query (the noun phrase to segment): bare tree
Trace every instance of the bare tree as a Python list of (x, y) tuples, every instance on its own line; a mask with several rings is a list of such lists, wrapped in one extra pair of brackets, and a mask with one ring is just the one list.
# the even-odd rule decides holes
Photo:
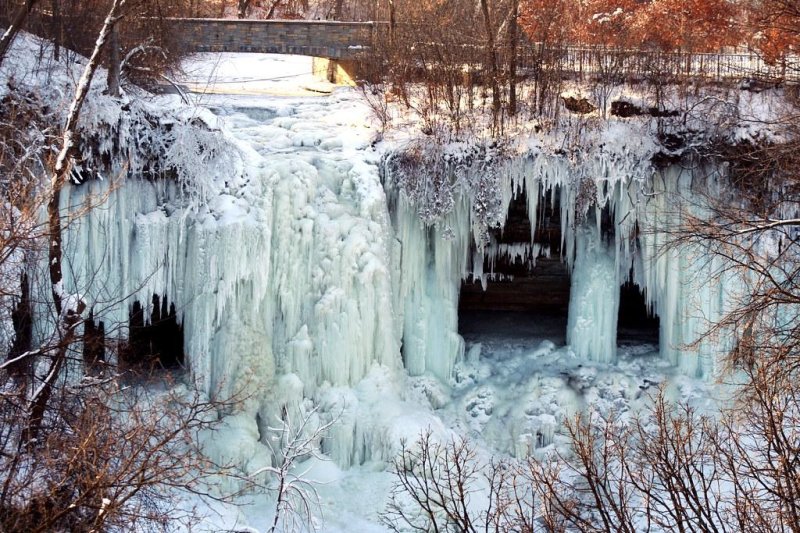
[[(11, 531), (93, 531), (161, 524), (176, 511), (172, 489), (207, 494), (207, 481), (225, 469), (207, 459), (197, 445), (197, 432), (216, 425), (218, 409), (234, 407), (230, 403), (205, 399), (193, 385), (181, 386), (164, 377), (150, 385), (133, 383), (112, 363), (86, 361), (80, 341), (88, 335), (85, 300), (65, 290), (62, 270), (68, 262), (61, 247), (65, 223), (58, 201), (69, 180), (74, 159), (81, 143), (78, 121), (105, 44), (127, 0), (114, 0), (71, 100), (63, 127), (52, 126), (60, 117), (46, 115), (44, 104), (31, 95), (12, 93), (0, 103), (0, 208), (3, 230), (0, 240), (0, 299), (16, 301), (11, 312), (15, 335), (7, 358), (0, 365), (0, 529)], [(34, 346), (30, 331), (31, 295), (27, 275), (35, 258), (26, 258), (46, 248), (49, 295), (48, 307), (55, 317), (53, 331)], [(49, 145), (59, 148), (54, 158), (46, 156)], [(37, 218), (46, 206), (46, 220)]]
[(60, 150), (54, 162), (50, 185), (48, 205), (49, 271), (54, 310), (58, 317), (57, 334), (59, 338), (58, 347), (51, 356), (49, 366), (41, 385), (36, 388), (28, 401), (30, 405), (30, 414), (27, 420), (25, 438), (30, 439), (36, 438), (56, 381), (59, 377), (67, 359), (67, 350), (76, 338), (78, 327), (81, 323), (81, 315), (85, 309), (85, 302), (65, 293), (63, 287), (62, 262), (62, 235), (60, 205), (60, 194), (67, 181), (72, 157), (77, 146), (76, 129), (81, 109), (88, 93), (94, 75), (99, 65), (100, 55), (108, 37), (117, 21), (118, 13), (127, 0), (114, 0), (108, 14), (95, 46), (76, 88), (62, 133)]
[[(577, 416), (565, 423), (568, 449), (520, 461), (502, 460), (487, 464), (476, 461), (473, 448), (454, 441), (445, 445), (437, 444), (427, 432), (411, 447), (404, 445), (391, 467), (397, 479), (383, 519), (394, 531), (534, 531), (544, 527), (547, 531), (693, 532), (718, 533), (732, 531), (798, 531), (797, 489), (800, 478), (800, 413), (795, 393), (773, 376), (755, 379), (757, 400), (715, 415), (702, 415), (690, 406), (667, 401), (662, 390), (654, 396), (651, 408), (626, 421), (614, 416)], [(487, 509), (475, 505), (474, 501), (488, 501)], [(485, 487), (475, 482), (485, 477)]]
[(172, 489), (210, 496), (207, 487), (214, 476), (228, 466), (211, 463), (199, 450), (192, 436), (215, 425), (217, 411), (223, 404), (205, 400), (197, 393), (188, 394), (166, 382), (171, 392), (159, 392), (157, 385), (130, 385), (113, 376), (102, 378), (86, 377), (71, 389), (61, 388), (52, 394), (46, 420), (40, 424), (36, 443), (20, 439), (19, 427), (15, 423), (24, 411), (16, 394), (0, 394), (0, 419), (4, 422), (0, 432), (4, 445), (2, 484), (0, 492), (0, 527), (7, 531), (43, 532), (64, 529), (72, 531), (99, 531), (114, 527), (146, 526), (181, 517)]
[(443, 445), (434, 439), (431, 429), (422, 433), (418, 441), (410, 445), (402, 441), (400, 451), (391, 464), (396, 480), (385, 512), (382, 518), (383, 522), (394, 531), (434, 531), (439, 532), (452, 531), (475, 532), (479, 526), (476, 520), (476, 513), (471, 507), (470, 499), (480, 475), (474, 447), (466, 440), (452, 440)]
[[(298, 406), (295, 410), (283, 405), (277, 427), (268, 426), (266, 442), (277, 464), (259, 469), (252, 474), (251, 478), (257, 478), (263, 474), (271, 474), (275, 487), (268, 487), (275, 492), (276, 498), (274, 519), (268, 531), (272, 533), (278, 531), (296, 531), (301, 527), (316, 529), (316, 519), (321, 513), (319, 496), (316, 489), (316, 482), (307, 477), (307, 472), (297, 470), (300, 462), (313, 458), (323, 460), (320, 454), (320, 442), (339, 418), (335, 418), (320, 424), (317, 406), (305, 412)], [(296, 419), (293, 411), (297, 411)]]
[(25, 24), (26, 20), (36, 4), (38, 0), (26, 0), (23, 4), (18, 7), (10, 24), (0, 39), (0, 64), (1, 66), (15, 37)]
[(499, 69), (498, 67), (497, 52), (495, 42), (495, 30), (493, 26), (489, 8), (489, 0), (480, 0), (480, 5), (484, 28), (485, 33), (487, 61), (489, 69), (490, 83), (492, 94), (492, 106), (493, 124), (496, 128), (499, 118), (501, 100), (498, 73)]

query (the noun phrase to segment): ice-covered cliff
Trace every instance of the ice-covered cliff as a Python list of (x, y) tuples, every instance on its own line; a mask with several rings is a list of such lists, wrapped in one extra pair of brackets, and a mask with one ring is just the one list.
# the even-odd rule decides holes
[[(541, 203), (551, 203), (560, 213), (562, 259), (570, 266), (571, 278), (567, 339), (578, 357), (606, 363), (615, 359), (620, 286), (630, 280), (644, 292), (649, 309), (660, 318), (660, 347), (662, 355), (691, 376), (713, 376), (716, 358), (727, 348), (725, 342), (695, 343), (723, 311), (734, 285), (728, 284), (719, 264), (708, 260), (702, 250), (686, 245), (669, 246), (684, 214), (702, 215), (704, 198), (717, 194), (725, 171), (712, 164), (673, 165), (657, 169), (645, 154), (589, 151), (576, 158), (539, 151), (517, 154), (488, 164), (485, 159), (460, 161), (453, 157), (443, 170), (451, 205), (426, 221), (425, 215), (436, 210), (416, 193), (420, 187), (434, 188), (437, 179), (408, 161), (393, 164), (391, 156), (385, 168), (397, 236), (402, 248), (398, 277), (404, 308), (403, 354), (407, 370), (412, 373), (432, 372), (442, 379), (448, 379), (454, 362), (462, 355), (457, 322), (458, 293), (462, 278), (473, 277), (485, 282), (490, 273), (483, 271), (485, 259), (507, 251), (484, 237), (487, 228), (504, 226), (511, 199), (524, 192), (531, 229), (538, 228)], [(545, 243), (537, 243), (533, 233), (527, 249), (543, 253)], [(428, 179), (427, 185), (415, 181)]]
[[(651, 161), (655, 145), (636, 123), (614, 123), (572, 150), (555, 149), (533, 139), (515, 144), (453, 143), (442, 145), (393, 140), (376, 144), (370, 111), (355, 91), (339, 90), (328, 96), (204, 97), (204, 107), (188, 108), (166, 97), (152, 104), (133, 104), (124, 112), (100, 95), (87, 108), (84, 131), (97, 133), (89, 149), (100, 160), (112, 153), (118, 158), (101, 171), (87, 165), (61, 198), (65, 218), (65, 290), (83, 296), (110, 337), (126, 338), (135, 301), (149, 318), (155, 297), (173, 307), (182, 331), (186, 364), (208, 394), (243, 398), (239, 410), (229, 417), (228, 429), (241, 437), (237, 442), (211, 435), (208, 446), (244, 465), (264, 460), (266, 431), (285, 406), (317, 405), (319, 417), (340, 419), (322, 446), (341, 466), (387, 457), (402, 437), (414, 438), (421, 426), (443, 424), (414, 401), (406, 385), (409, 375), (434, 408), (448, 400), (429, 377), (434, 377), (447, 390), (466, 354), (459, 328), (459, 295), (465, 278), (487, 283), (498, 260), (531, 262), (553, 253), (568, 266), (570, 289), (566, 337), (571, 354), (587, 362), (615, 362), (620, 287), (629, 280), (639, 287), (651, 312), (660, 318), (660, 355), (690, 377), (713, 377), (718, 355), (728, 347), (726, 338), (697, 340), (736, 295), (739, 283), (696, 245), (667, 246), (671, 230), (688, 213), (703, 217), (705, 195), (720, 195), (725, 167), (696, 160), (656, 168)], [(524, 197), (531, 236), (513, 244), (495, 242), (492, 232), (505, 228), (511, 203)], [(560, 214), (558, 252), (536, 239), (544, 205)], [(161, 155), (158, 160), (140, 160), (141, 150)]]
[[(305, 397), (322, 406), (321, 416), (341, 418), (325, 448), (342, 466), (387, 456), (401, 436), (413, 437), (413, 430), (381, 417), (385, 409), (375, 403), (381, 394), (401, 405), (402, 368), (411, 376), (433, 375), (447, 385), (465, 349), (458, 327), (459, 292), (464, 277), (484, 278), (484, 256), (543, 252), (533, 233), (525, 253), (489, 243), (486, 229), (504, 224), (510, 200), (525, 190), (531, 227), (536, 229), (539, 204), (549, 203), (560, 211), (563, 261), (572, 269), (567, 338), (575, 355), (589, 361), (615, 361), (620, 287), (629, 277), (641, 288), (652, 311), (659, 316), (661, 355), (690, 376), (711, 377), (725, 342), (693, 343), (723, 310), (729, 289), (716, 263), (706, 261), (701, 249), (665, 247), (670, 232), (687, 206), (697, 210), (705, 193), (714, 192), (721, 177), (715, 166), (653, 168), (649, 161), (614, 153), (599, 153), (576, 159), (539, 151), (442, 165), (441, 176), (399, 161), (401, 150), (382, 157), (369, 146), (370, 130), (360, 125), (368, 115), (354, 95), (342, 93), (325, 100), (256, 108), (229, 104), (215, 109), (237, 142), (244, 167), (241, 175), (222, 176), (215, 192), (200, 205), (193, 202), (175, 181), (128, 179), (120, 183), (93, 181), (69, 188), (63, 208), (100, 203), (70, 224), (65, 247), (71, 266), (70, 290), (84, 294), (93, 305), (95, 320), (126, 325), (133, 300), (149, 307), (154, 294), (174, 305), (183, 329), (188, 366), (209, 393), (224, 395), (245, 390), (244, 410), (230, 422), (256, 445), (266, 426), (284, 405), (301, 404)], [(441, 187), (435, 195), (426, 197), (408, 187), (413, 176), (417, 187)], [(264, 454), (239, 450), (242, 463)], [(438, 211), (422, 202), (443, 200), (445, 207)]]

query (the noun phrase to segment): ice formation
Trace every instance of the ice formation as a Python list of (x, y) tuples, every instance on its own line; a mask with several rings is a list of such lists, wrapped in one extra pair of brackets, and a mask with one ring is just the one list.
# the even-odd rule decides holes
[[(83, 127), (99, 142), (77, 173), (87, 181), (68, 186), (63, 193), (65, 277), (63, 291), (90, 304), (94, 317), (124, 339), (133, 302), (140, 302), (148, 316), (155, 295), (175, 306), (183, 331), (187, 362), (206, 392), (213, 395), (243, 394), (239, 411), (225, 414), (221, 429), (203, 436), (207, 453), (223, 462), (232, 461), (248, 473), (262, 469), (270, 461), (269, 426), (285, 407), (307, 412), (312, 404), (318, 417), (338, 420), (320, 446), (341, 468), (391, 458), (402, 438), (413, 439), (428, 427), (444, 438), (453, 430), (479, 437), (495, 451), (523, 457), (558, 442), (562, 418), (591, 404), (601, 412), (635, 407), (650, 386), (665, 384), (674, 371), (683, 373), (675, 398), (691, 398), (694, 378), (713, 378), (720, 354), (729, 348), (733, 336), (701, 336), (736, 299), (743, 283), (698, 244), (669, 247), (669, 232), (687, 212), (704, 218), (704, 194), (720, 195), (725, 168), (709, 164), (653, 168), (647, 135), (610, 122), (602, 143), (581, 139), (573, 152), (531, 139), (503, 153), (495, 147), (456, 142), (443, 146), (409, 146), (396, 139), (373, 145), (375, 130), (367, 126), (369, 111), (354, 92), (338, 91), (327, 97), (241, 98), (229, 96), (204, 101), (213, 111), (161, 103), (132, 105), (123, 113), (116, 102), (96, 92), (87, 103)], [(565, 347), (543, 340), (532, 347), (516, 339), (465, 341), (459, 333), (458, 296), (464, 279), (485, 284), (498, 276), (497, 262), (531, 265), (554, 252), (535, 238), (539, 211), (545, 203), (561, 213), (561, 257), (572, 275)], [(620, 286), (629, 280), (637, 285), (660, 323), (658, 354), (616, 345)], [(505, 226), (511, 200), (524, 192), (532, 231), (528, 242), (500, 243), (486, 229)], [(371, 513), (382, 493), (364, 495), (363, 472), (346, 482)], [(89, 164), (116, 151), (116, 167), (100, 175)], [(137, 157), (141, 146), (162, 154), (154, 180), (152, 162)], [(252, 59), (253, 72), (274, 67), (275, 58)], [(38, 335), (47, 335), (53, 318), (40, 315)], [(33, 301), (50, 299), (46, 277)], [(160, 131), (147, 130), (153, 116), (164, 120)], [(13, 334), (4, 319), (0, 336), (6, 342)], [(27, 258), (12, 260), (15, 278)], [(345, 515), (342, 531), (354, 528)], [(644, 143), (635, 150), (624, 143)], [(328, 490), (340, 492), (341, 481)]]
[[(388, 163), (379, 169), (379, 158), (362, 144), (322, 146), (326, 138), (293, 113), (233, 109), (221, 110), (236, 134), (254, 144), (255, 151), (243, 148), (244, 174), (221, 177), (205, 205), (192, 204), (176, 181), (129, 179), (116, 183), (95, 180), (69, 187), (62, 200), (64, 212), (77, 212), (92, 203), (100, 204), (69, 223), (65, 238), (68, 291), (85, 295), (97, 320), (126, 325), (133, 300), (149, 307), (155, 294), (174, 304), (183, 327), (188, 363), (208, 393), (224, 395), (245, 389), (243, 412), (227, 421), (231, 434), (257, 441), (263, 428), (255, 421), (273, 418), (283, 404), (301, 405), (306, 397), (323, 406), (320, 415), (340, 417), (323, 447), (342, 466), (388, 457), (400, 439), (436, 421), (427, 416), (411, 416), (391, 385), (402, 366), (410, 376), (432, 375), (444, 383), (459, 383), (455, 368), (465, 362), (463, 338), (458, 334), (458, 301), (462, 278), (486, 281), (497, 258), (532, 263), (546, 251), (539, 242), (500, 244), (487, 237), (486, 227), (504, 224), (509, 201), (524, 189), (533, 228), (539, 202), (550, 202), (561, 210), (563, 259), (572, 271), (567, 338), (575, 357), (607, 363), (616, 359), (616, 328), (621, 284), (631, 276), (661, 320), (661, 355), (689, 376), (712, 376), (717, 353), (726, 346), (719, 342), (691, 344), (724, 309), (727, 295), (716, 264), (706, 261), (701, 249), (664, 249), (665, 229), (681, 215), (673, 201), (697, 187), (714, 187), (719, 174), (713, 169), (653, 168), (646, 161), (602, 155), (578, 161), (540, 151), (499, 160), (488, 181), (481, 165), (464, 167), (451, 184), (452, 202), (439, 215), (425, 218)], [(558, 423), (554, 413), (533, 410), (519, 415), (528, 421), (507, 447), (520, 455), (551, 442)], [(266, 452), (217, 442), (211, 436), (208, 448), (257, 470)], [(567, 386), (553, 377), (529, 382), (536, 403), (542, 386), (552, 391)], [(492, 398), (477, 391), (473, 404), (475, 424)], [(379, 412), (365, 407), (379, 398), (391, 398)], [(435, 389), (427, 387), (431, 404), (437, 403)], [(288, 141), (292, 151), (275, 148)]]
[(619, 305), (619, 272), (613, 255), (594, 228), (581, 228), (576, 234), (576, 255), (573, 267), (568, 318), (567, 341), (579, 357), (602, 362), (610, 362), (615, 358), (617, 339), (617, 320)]
[[(543, 249), (539, 242), (502, 245), (486, 238), (485, 227), (503, 224), (511, 197), (526, 190), (531, 221), (535, 228), (538, 202), (553, 202), (561, 211), (564, 261), (573, 269), (567, 338), (576, 357), (599, 362), (614, 361), (620, 285), (631, 275), (661, 320), (661, 355), (689, 375), (712, 376), (716, 354), (725, 343), (691, 344), (724, 309), (726, 293), (716, 264), (703, 261), (702, 250), (664, 249), (665, 229), (679, 216), (674, 198), (692, 193), (692, 187), (713, 187), (718, 177), (714, 169), (691, 170), (673, 167), (655, 171), (647, 162), (601, 156), (575, 163), (560, 155), (527, 154), (500, 161), (490, 184), (482, 180), (480, 167), (468, 167), (453, 187), (453, 204), (438, 217), (426, 221), (391, 172), (391, 165), (383, 166), (384, 191), (375, 155), (354, 160), (339, 145), (323, 151), (297, 118), (276, 116), (271, 124), (277, 133), (297, 127), (312, 147), (274, 156), (274, 143), (260, 153), (245, 153), (247, 176), (229, 178), (235, 186), (221, 185), (205, 207), (192, 208), (177, 182), (166, 180), (93, 181), (70, 187), (62, 199), (65, 212), (100, 203), (70, 223), (65, 238), (69, 291), (86, 295), (97, 320), (126, 325), (133, 300), (149, 307), (153, 294), (173, 302), (183, 325), (189, 365), (209, 393), (225, 395), (245, 388), (247, 421), (237, 425), (238, 430), (257, 436), (254, 419), (275, 416), (276, 406), (311, 397), (325, 406), (324, 413), (341, 417), (325, 450), (343, 466), (388, 455), (399, 436), (358, 406), (393, 378), (374, 378), (403, 366), (410, 376), (433, 375), (448, 384), (458, 363), (464, 360), (464, 341), (458, 333), (458, 299), (462, 278), (486, 279), (493, 272), (483, 272), (484, 257), (534, 262)], [(518, 445), (526, 449), (551, 441), (555, 422), (541, 412)], [(242, 131), (261, 120), (265, 114), (232, 110), (227, 118)], [(492, 209), (476, 213), (477, 184), (499, 194)], [(579, 195), (591, 178), (590, 197)], [(602, 222), (603, 209), (611, 215), (612, 225)]]
[[(450, 169), (453, 208), (430, 221), (419, 215), (427, 209), (408, 203), (415, 193), (407, 194), (408, 171), (389, 164), (384, 167), (401, 252), (399, 281), (404, 309), (403, 352), (407, 370), (413, 375), (428, 371), (445, 380), (451, 376), (452, 365), (464, 355), (457, 334), (456, 309), (460, 280), (469, 276), (485, 282), (484, 258), (492, 265), (500, 253), (517, 260), (539, 251), (540, 244), (533, 241), (508, 250), (482, 239), (486, 226), (503, 226), (510, 199), (524, 190), (532, 229), (536, 228), (539, 202), (552, 201), (561, 212), (562, 256), (572, 270), (567, 339), (577, 355), (588, 360), (611, 363), (615, 358), (620, 286), (630, 278), (645, 294), (648, 306), (660, 319), (660, 350), (663, 356), (691, 376), (712, 377), (718, 357), (728, 346), (721, 338), (698, 341), (711, 323), (720, 317), (736, 291), (737, 282), (727, 278), (718, 261), (710, 260), (701, 248), (686, 245), (668, 246), (670, 229), (676, 228), (684, 209), (702, 217), (702, 198), (716, 189), (725, 172), (714, 165), (653, 167), (647, 157), (598, 151), (579, 158), (533, 152), (499, 162), (494, 174), (501, 177), (490, 184), (500, 207), (487, 218), (483, 212), (485, 188), (480, 176), (484, 170), (479, 163)], [(438, 339), (431, 343), (427, 331), (438, 331)], [(609, 216), (611, 223), (603, 224), (603, 216)]]
[[(253, 422), (258, 414), (264, 421), (295, 397), (278, 398), (274, 381), (281, 376), (295, 376), (301, 397), (321, 398), (317, 390), (354, 386), (379, 365), (396, 371), (400, 366), (390, 258), (391, 230), (376, 165), (350, 153), (352, 149), (319, 137), (328, 132), (310, 130), (309, 123), (289, 113), (274, 117), (269, 137), (250, 141), (262, 154), (243, 143), (227, 146), (241, 163), (207, 181), (199, 192), (170, 179), (91, 180), (67, 187), (61, 197), (66, 223), (64, 246), (66, 291), (85, 295), (96, 320), (113, 326), (125, 338), (131, 305), (137, 300), (149, 315), (154, 295), (174, 305), (183, 328), (188, 363), (207, 393), (225, 397), (238, 392)], [(251, 115), (233, 110), (227, 120), (246, 132), (274, 110), (249, 111)], [(331, 449), (347, 465), (355, 445), (354, 436), (340, 439), (345, 449)], [(279, 148), (281, 132), (284, 140), (295, 144), (289, 153), (265, 157)], [(45, 332), (48, 321), (41, 319), (38, 328)], [(193, 144), (181, 138), (185, 150)]]
[[(312, 399), (323, 415), (340, 417), (323, 448), (342, 466), (388, 457), (400, 439), (442, 421), (413, 409), (398, 392), (405, 373), (415, 379), (437, 378), (422, 387), (430, 406), (446, 404), (448, 395), (432, 385), (433, 381), (458, 388), (460, 368), (478, 363), (479, 356), (465, 357), (465, 344), (457, 329), (459, 292), (464, 278), (485, 283), (498, 274), (493, 269), (498, 259), (532, 265), (551, 249), (535, 240), (539, 206), (548, 202), (561, 213), (561, 253), (572, 274), (567, 337), (571, 355), (594, 362), (614, 362), (620, 287), (629, 278), (641, 288), (652, 311), (660, 317), (660, 354), (690, 376), (709, 377), (726, 343), (718, 339), (695, 343), (709, 322), (722, 315), (737, 286), (700, 248), (665, 248), (667, 229), (682, 216), (677, 200), (716, 188), (723, 172), (715, 167), (653, 169), (647, 151), (586, 146), (579, 153), (564, 153), (537, 146), (501, 153), (495, 148), (454, 143), (414, 163), (401, 143), (385, 142), (378, 150), (371, 146), (373, 130), (364, 126), (369, 112), (354, 93), (342, 91), (323, 99), (267, 100), (260, 106), (226, 97), (210, 112), (196, 111), (208, 127), (192, 128), (192, 120), (175, 120), (166, 136), (148, 137), (123, 125), (116, 130), (118, 144), (163, 141), (162, 169), (176, 179), (140, 179), (148, 165), (132, 162), (132, 178), (93, 180), (66, 188), (61, 207), (69, 219), (64, 236), (66, 291), (84, 296), (97, 320), (122, 327), (122, 337), (133, 301), (150, 310), (154, 295), (173, 304), (183, 328), (188, 365), (210, 395), (244, 391), (243, 411), (227, 420), (232, 432), (263, 440), (264, 421), (277, 416), (282, 406)], [(532, 230), (529, 242), (497, 243), (487, 228), (504, 226), (511, 200), (524, 191)], [(516, 453), (551, 442), (557, 422), (553, 413), (533, 410), (509, 449)], [(240, 465), (252, 462), (259, 445), (240, 447), (215, 443), (220, 455), (235, 454)], [(88, 111), (88, 128), (98, 129), (115, 120), (106, 109)], [(535, 399), (563, 382), (530, 380)], [(475, 393), (475, 413), (492, 403), (490, 394)], [(702, 201), (686, 204), (702, 216)]]

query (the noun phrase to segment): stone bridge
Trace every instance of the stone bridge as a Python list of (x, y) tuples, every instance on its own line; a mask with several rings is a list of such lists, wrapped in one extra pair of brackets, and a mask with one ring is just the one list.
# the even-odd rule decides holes
[(295, 54), (339, 60), (355, 59), (359, 53), (370, 46), (374, 29), (378, 23), (368, 22), (308, 21), (302, 20), (187, 19), (174, 19), (174, 30), (190, 52), (237, 52)]
[[(357, 57), (371, 46), (379, 32), (388, 30), (386, 22), (350, 22), (293, 20), (205, 19), (171, 18), (173, 30), (188, 52), (241, 52), (307, 55), (315, 58), (314, 72), (336, 82), (353, 83), (357, 70)], [(768, 64), (755, 53), (714, 54), (692, 53), (666, 53), (654, 51), (608, 50), (582, 46), (568, 46), (558, 50), (562, 55), (562, 68), (581, 77), (592, 74), (617, 53), (621, 59), (614, 64), (622, 65), (625, 73), (634, 74), (647, 67), (654, 59), (669, 65), (677, 72), (687, 76), (720, 80), (750, 77), (761, 79), (778, 79), (795, 82), (800, 81), (800, 72), (794, 68), (787, 70), (785, 66)], [(525, 52), (518, 59), (518, 66), (524, 69), (527, 64)], [(791, 63), (795, 66), (798, 58), (794, 57)]]
[(312, 21), (300, 20), (194, 19), (173, 19), (173, 27), (177, 37), (189, 52), (237, 52), (305, 55), (314, 57), (314, 73), (333, 82), (353, 84), (357, 68), (356, 58), (371, 45), (375, 29), (380, 23), (366, 22)]

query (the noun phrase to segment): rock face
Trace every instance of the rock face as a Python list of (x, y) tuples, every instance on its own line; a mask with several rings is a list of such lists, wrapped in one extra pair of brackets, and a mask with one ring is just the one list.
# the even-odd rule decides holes
[(597, 109), (587, 98), (576, 98), (571, 96), (569, 97), (561, 97), (566, 109), (574, 113), (581, 114), (586, 114), (591, 113)]
[(626, 118), (636, 116), (648, 115), (654, 117), (674, 117), (679, 116), (679, 112), (674, 110), (663, 110), (656, 107), (650, 107), (644, 108), (627, 101), (622, 100), (618, 100), (611, 103), (610, 115)]

